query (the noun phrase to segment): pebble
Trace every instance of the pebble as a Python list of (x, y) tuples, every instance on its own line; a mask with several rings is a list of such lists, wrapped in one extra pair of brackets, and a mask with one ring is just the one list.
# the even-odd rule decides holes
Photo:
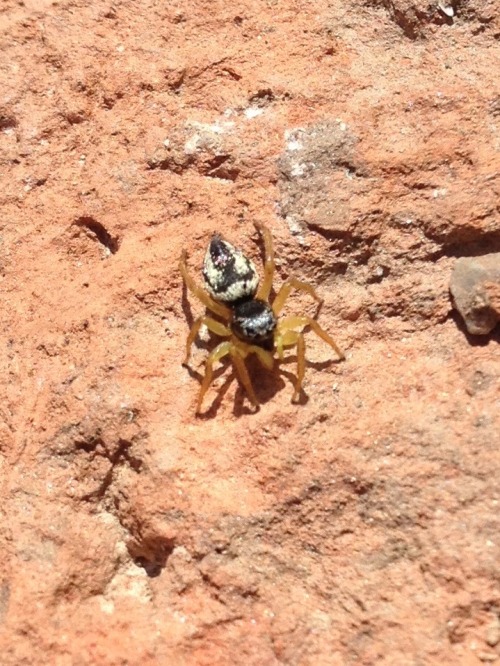
[(475, 335), (487, 335), (493, 330), (500, 319), (500, 253), (493, 253), (477, 257), (459, 258), (456, 263), (451, 277), (450, 288), (455, 307), (463, 317), (468, 333)]

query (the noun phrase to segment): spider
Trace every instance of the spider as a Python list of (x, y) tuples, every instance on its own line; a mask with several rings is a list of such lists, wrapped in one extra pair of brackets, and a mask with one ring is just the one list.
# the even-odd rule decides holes
[(299, 401), (305, 370), (305, 350), (304, 327), (309, 327), (334, 350), (341, 361), (346, 357), (330, 336), (320, 326), (315, 319), (307, 316), (288, 316), (280, 319), (279, 316), (290, 293), (294, 289), (307, 293), (319, 303), (323, 302), (311, 285), (292, 277), (285, 281), (271, 304), (269, 300), (275, 269), (274, 254), (271, 233), (267, 227), (259, 223), (253, 223), (263, 237), (265, 251), (264, 278), (259, 287), (259, 279), (255, 266), (251, 260), (217, 233), (213, 235), (205, 255), (203, 271), (204, 288), (200, 287), (189, 274), (186, 263), (187, 251), (183, 250), (180, 262), (180, 271), (187, 288), (209, 310), (222, 319), (225, 324), (209, 316), (201, 316), (194, 321), (187, 339), (184, 366), (189, 364), (192, 345), (202, 325), (218, 336), (229, 339), (219, 343), (208, 356), (205, 363), (205, 370), (195, 412), (200, 413), (204, 397), (212, 381), (214, 365), (226, 355), (230, 356), (238, 377), (255, 409), (259, 406), (245, 363), (245, 358), (254, 353), (267, 370), (273, 369), (275, 351), (280, 360), (284, 360), (284, 348), (297, 347), (297, 373), (292, 402)]

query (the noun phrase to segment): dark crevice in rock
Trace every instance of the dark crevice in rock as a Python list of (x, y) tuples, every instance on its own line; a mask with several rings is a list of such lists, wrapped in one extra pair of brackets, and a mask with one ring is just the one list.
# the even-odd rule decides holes
[(483, 234), (478, 238), (478, 233), (475, 231), (473, 239), (454, 242), (448, 244), (444, 244), (427, 258), (434, 260), (444, 257), (454, 258), (479, 256), (486, 254), (500, 252), (500, 229), (494, 231)]
[(224, 155), (218, 155), (209, 160), (199, 171), (204, 175), (210, 177), (220, 178), (225, 180), (236, 181), (239, 174), (239, 169), (235, 168), (229, 161), (231, 156), (226, 154)]
[(104, 225), (93, 218), (89, 216), (83, 216), (74, 221), (74, 226), (85, 229), (89, 232), (91, 236), (97, 240), (102, 245), (109, 250), (110, 254), (114, 254), (118, 251), (120, 244), (120, 239), (116, 236), (112, 236), (104, 226)]
[(130, 555), (137, 566), (143, 568), (148, 576), (152, 578), (159, 577), (175, 547), (175, 540), (158, 536), (147, 539), (132, 540), (126, 545)]
[(12, 114), (4, 113), (6, 114), (0, 112), (0, 131), (8, 129), (12, 129), (18, 125), (17, 119)]
[(254, 106), (264, 107), (275, 101), (276, 97), (271, 88), (265, 88), (259, 90), (254, 94), (249, 97), (249, 103)]

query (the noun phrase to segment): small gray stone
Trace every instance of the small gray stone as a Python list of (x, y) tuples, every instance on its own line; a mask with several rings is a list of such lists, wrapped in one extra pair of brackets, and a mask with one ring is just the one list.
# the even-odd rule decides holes
[(481, 256), (457, 259), (451, 278), (450, 289), (456, 309), (460, 312), (465, 322), (468, 332), (475, 335), (485, 335), (490, 333), (500, 319), (500, 252)]

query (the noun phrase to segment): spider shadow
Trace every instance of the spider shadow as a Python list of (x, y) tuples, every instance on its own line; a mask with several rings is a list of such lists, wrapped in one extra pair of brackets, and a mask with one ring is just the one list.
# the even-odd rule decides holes
[[(225, 396), (229, 389), (232, 382), (235, 378), (234, 370), (230, 372), (222, 385), (216, 389), (216, 395), (209, 407), (202, 412), (196, 414), (197, 418), (204, 420), (212, 419), (216, 416)], [(213, 383), (226, 372), (227, 368), (232, 366), (230, 359), (224, 359), (219, 367), (214, 370), (212, 383), (207, 392), (207, 396), (211, 387), (214, 391)], [(184, 365), (190, 376), (198, 381), (200, 385), (203, 379), (203, 374), (194, 369), (190, 366)]]
[(236, 391), (233, 412), (236, 417), (246, 414), (256, 413), (260, 409), (260, 405), (265, 404), (274, 398), (275, 395), (285, 387), (285, 383), (280, 375), (279, 364), (277, 361), (272, 370), (266, 369), (261, 363), (256, 356), (251, 355), (245, 359), (245, 364), (257, 399), (259, 404), (258, 408), (249, 407), (249, 398), (243, 386), (238, 381), (238, 387)]
[[(246, 361), (253, 387), (260, 406), (272, 400), (277, 393), (283, 390), (290, 391), (290, 398), (294, 390), (297, 379), (296, 371), (285, 370), (282, 365), (291, 365), (296, 367), (297, 361), (297, 355), (290, 355), (281, 360), (275, 358), (275, 365), (272, 371), (265, 370), (256, 357), (251, 357)], [(251, 409), (246, 406), (245, 401), (248, 405), (248, 397), (243, 386), (239, 384), (236, 393), (233, 414), (237, 416), (254, 413), (260, 410)], [(322, 362), (313, 362), (306, 360), (306, 368), (314, 368), (318, 370), (326, 369), (337, 361), (333, 359)], [(308, 403), (309, 397), (302, 387), (298, 400), (293, 404), (304, 405)]]
[[(295, 365), (296, 369), (297, 359), (297, 355), (291, 355), (286, 357), (281, 361), (279, 361), (279, 372), (287, 378), (292, 389), (295, 387), (296, 379), (296, 372), (292, 372), (284, 369), (280, 366), (286, 364)], [(317, 370), (323, 370), (327, 369), (339, 361), (332, 359), (320, 362), (316, 361), (310, 361), (306, 359), (306, 373), (308, 368), (313, 368)], [(299, 398), (294, 404), (304, 405), (309, 402), (309, 397), (302, 386), (300, 393)]]
[[(266, 370), (260, 363), (257, 358), (248, 357), (245, 362), (259, 405), (256, 409), (250, 402), (245, 389), (240, 382), (230, 359), (224, 359), (221, 366), (214, 371), (213, 380), (204, 400), (204, 404), (208, 404), (209, 399), (215, 392), (215, 396), (207, 408), (197, 414), (197, 418), (208, 420), (215, 417), (232, 383), (237, 382), (233, 408), (233, 413), (236, 417), (258, 413), (260, 405), (268, 402), (281, 390), (285, 387), (285, 383), (279, 375), (284, 373), (278, 368), (278, 363), (272, 371)], [(203, 374), (186, 366), (191, 377), (196, 378), (201, 385)], [(220, 377), (229, 370), (228, 374), (221, 386), (214, 388), (214, 381)], [(290, 379), (294, 378), (291, 373), (285, 373)]]
[[(287, 388), (292, 392), (296, 382), (296, 374), (281, 367), (285, 365), (296, 365), (297, 357), (291, 354), (282, 361), (276, 360), (275, 367), (270, 372), (264, 368), (256, 357), (250, 357), (246, 359), (246, 364), (249, 374), (259, 405), (257, 409), (250, 405), (247, 393), (240, 383), (230, 360), (226, 358), (215, 371), (213, 377), (214, 381), (222, 376), (228, 369), (231, 369), (222, 385), (215, 389), (212, 382), (211, 387), (213, 396), (214, 389), (216, 393), (209, 407), (196, 415), (203, 420), (209, 420), (215, 417), (233, 381), (238, 382), (234, 400), (233, 413), (236, 417), (253, 414), (259, 411), (260, 405), (265, 404), (274, 398), (277, 393)], [(320, 370), (330, 367), (336, 361), (332, 359), (324, 362), (314, 362), (306, 361), (306, 368), (310, 367)], [(295, 404), (304, 405), (309, 401), (309, 397), (302, 388), (299, 398)], [(187, 366), (190, 376), (197, 379), (201, 384), (203, 374)]]
[(186, 319), (189, 329), (191, 328), (194, 322), (194, 318), (192, 312), (191, 305), (188, 298), (188, 289), (183, 279), (182, 282), (182, 286), (181, 307)]

